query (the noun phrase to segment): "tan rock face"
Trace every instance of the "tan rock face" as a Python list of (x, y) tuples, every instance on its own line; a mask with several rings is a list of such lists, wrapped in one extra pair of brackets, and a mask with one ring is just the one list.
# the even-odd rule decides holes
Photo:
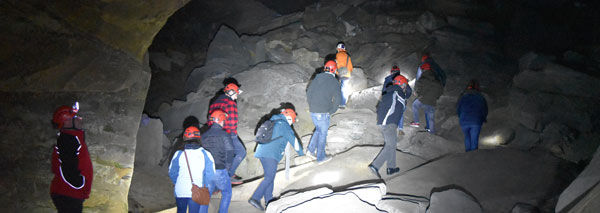
[(146, 51), (152, 40), (171, 14), (188, 2), (187, 0), (134, 1), (116, 0), (75, 2), (69, 1), (51, 1), (53, 2), (29, 1), (0, 1), (0, 66), (0, 144), (0, 168), (4, 169), (0, 180), (0, 190), (6, 193), (0, 199), (0, 212), (55, 212), (49, 193), (49, 186), (53, 177), (50, 168), (52, 146), (57, 139), (49, 121), (55, 108), (61, 105), (69, 105), (76, 101), (80, 102), (81, 108), (79, 115), (84, 118), (84, 128), (86, 132), (86, 140), (94, 168), (94, 178), (90, 198), (83, 203), (86, 212), (128, 212), (127, 196), (133, 172), (136, 143), (136, 135), (150, 81), (150, 71)]

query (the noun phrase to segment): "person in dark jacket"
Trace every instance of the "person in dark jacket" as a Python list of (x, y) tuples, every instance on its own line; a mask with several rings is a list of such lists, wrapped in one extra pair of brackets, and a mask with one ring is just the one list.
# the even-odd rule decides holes
[[(208, 130), (202, 134), (201, 138), (203, 138), (202, 145), (204, 148), (210, 152), (214, 159), (215, 167), (215, 175), (211, 182), (209, 181), (208, 187), (211, 194), (217, 189), (221, 191), (221, 199), (218, 213), (227, 213), (232, 197), (232, 190), (230, 177), (226, 168), (226, 149), (225, 145), (230, 143), (231, 138), (227, 132), (222, 128), (227, 118), (227, 114), (221, 110), (214, 110), (209, 117), (209, 124), (210, 126)], [(200, 212), (208, 212), (208, 206), (201, 206)]]
[(400, 169), (396, 166), (396, 161), (397, 125), (402, 116), (406, 103), (406, 89), (408, 85), (408, 81), (403, 75), (399, 75), (394, 78), (392, 86), (386, 90), (377, 107), (377, 124), (381, 126), (385, 144), (382, 150), (368, 167), (378, 178), (382, 178), (379, 174), (378, 170), (385, 162), (387, 165), (387, 174), (390, 175), (399, 172)]
[(437, 100), (442, 94), (444, 89), (442, 84), (436, 77), (435, 72), (430, 65), (426, 63), (421, 66), (422, 74), (415, 82), (415, 94), (417, 97), (412, 105), (413, 115), (413, 121), (410, 125), (413, 127), (419, 127), (419, 110), (424, 109), (426, 121), (427, 124), (425, 129), (434, 135), (435, 131), (435, 124), (434, 119), (435, 111), (435, 107)]
[(238, 97), (243, 91), (239, 89), (239, 85), (235, 82), (226, 84), (223, 90), (224, 94), (222, 94), (213, 102), (209, 105), (209, 114), (218, 109), (223, 111), (228, 115), (223, 127), (230, 135), (231, 139), (231, 144), (226, 147), (228, 151), (227, 154), (227, 167), (231, 180), (231, 184), (242, 184), (241, 177), (237, 176), (235, 172), (240, 164), (246, 156), (246, 150), (244, 144), (239, 138), (237, 133), (238, 119), (238, 110), (236, 101)]
[(264, 197), (265, 205), (266, 207), (273, 198), (274, 181), (277, 169), (278, 162), (282, 159), (286, 146), (288, 143), (295, 149), (299, 156), (303, 156), (304, 154), (302, 147), (296, 137), (293, 129), (292, 128), (292, 124), (296, 122), (296, 112), (290, 108), (281, 109), (281, 113), (272, 116), (270, 120), (275, 122), (273, 128), (272, 137), (273, 141), (263, 144), (258, 144), (256, 150), (255, 157), (259, 159), (263, 167), (264, 173), (264, 178), (248, 201), (252, 206), (262, 211), (266, 210), (261, 204), (260, 200)]
[(307, 99), (313, 122), (315, 126), (315, 130), (309, 143), (307, 155), (310, 157), (316, 156), (317, 162), (322, 163), (328, 161), (332, 158), (326, 155), (325, 151), (327, 134), (329, 127), (331, 113), (332, 114), (336, 112), (340, 104), (341, 94), (339, 83), (335, 76), (337, 73), (337, 66), (335, 61), (329, 60), (324, 67), (324, 72), (317, 74), (310, 84), (307, 90)]
[(50, 186), (50, 192), (52, 200), (59, 213), (66, 212), (82, 212), (84, 199), (88, 199), (91, 191), (93, 175), (93, 168), (92, 164), (85, 140), (85, 133), (82, 128), (82, 118), (76, 115), (79, 109), (79, 105), (77, 101), (73, 107), (65, 106), (61, 106), (55, 110), (52, 121), (59, 130), (58, 137), (52, 153), (52, 170), (54, 177)]
[(461, 94), (457, 104), (457, 113), (459, 117), (459, 122), (462, 130), (465, 136), (465, 151), (468, 152), (478, 149), (478, 141), (482, 125), (486, 120), (488, 111), (487, 102), (480, 92), (479, 84), (477, 80), (473, 79), (469, 83), (465, 91)]
[[(393, 84), (393, 80), (396, 76), (401, 75), (400, 73), (400, 69), (397, 65), (393, 65), (392, 69), (390, 71), (390, 75), (389, 75), (385, 77), (382, 89), (382, 95), (385, 93), (386, 89), (391, 87)], [(406, 106), (403, 111), (402, 115), (398, 124), (398, 128), (400, 135), (404, 135), (403, 128), (404, 118), (403, 114), (406, 109)], [(412, 89), (407, 83), (405, 93), (406, 95), (405, 100), (409, 99), (412, 93)]]

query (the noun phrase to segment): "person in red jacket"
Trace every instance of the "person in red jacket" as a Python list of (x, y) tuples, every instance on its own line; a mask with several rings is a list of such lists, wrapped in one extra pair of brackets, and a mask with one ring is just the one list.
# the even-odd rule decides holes
[(52, 121), (59, 130), (56, 144), (54, 146), (52, 156), (52, 170), (54, 177), (51, 183), (50, 192), (53, 202), (59, 213), (62, 212), (82, 212), (83, 203), (89, 196), (91, 190), (93, 175), (93, 167), (85, 140), (85, 131), (81, 129), (82, 123), (82, 118), (76, 115), (79, 109), (79, 104), (76, 102), (74, 106), (61, 106), (55, 110)]

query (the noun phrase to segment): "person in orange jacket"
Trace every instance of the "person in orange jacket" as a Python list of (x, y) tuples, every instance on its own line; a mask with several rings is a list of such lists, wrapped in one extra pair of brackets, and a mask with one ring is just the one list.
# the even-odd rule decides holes
[(350, 80), (353, 67), (350, 55), (347, 53), (346, 48), (344, 42), (338, 42), (336, 48), (337, 52), (336, 55), (336, 59), (337, 67), (340, 79), (342, 99), (341, 98), (340, 108), (344, 109), (346, 106), (349, 91), (348, 82)]

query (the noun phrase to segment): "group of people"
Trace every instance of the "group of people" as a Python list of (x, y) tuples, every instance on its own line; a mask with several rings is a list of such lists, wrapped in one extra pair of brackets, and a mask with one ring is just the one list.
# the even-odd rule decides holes
[[(207, 188), (210, 194), (221, 193), (219, 212), (228, 212), (232, 194), (232, 184), (240, 184), (242, 178), (236, 175), (235, 171), (246, 156), (246, 149), (237, 134), (238, 112), (236, 100), (242, 92), (238, 83), (225, 81), (223, 91), (209, 106), (207, 129), (203, 134), (197, 125), (191, 125), (185, 128), (182, 145), (173, 153), (169, 168), (169, 176), (173, 182), (178, 212), (208, 212), (208, 205), (201, 205), (192, 200), (192, 185)], [(52, 156), (52, 170), (55, 175), (51, 185), (51, 197), (59, 212), (81, 212), (83, 201), (89, 197), (93, 175), (93, 169), (85, 141), (81, 117), (77, 116), (79, 106), (77, 102), (74, 106), (61, 106), (54, 112), (52, 120), (59, 132)], [(318, 73), (308, 86), (306, 93), (310, 113), (315, 129), (308, 146), (307, 156), (314, 159), (320, 164), (333, 159), (325, 153), (327, 135), (331, 116), (339, 109), (346, 108), (348, 93), (347, 87), (353, 68), (351, 59), (344, 43), (340, 42), (336, 46), (336, 59), (326, 61), (322, 72)], [(400, 171), (396, 164), (396, 153), (397, 133), (403, 133), (403, 114), (413, 90), (408, 84), (408, 79), (400, 73), (400, 68), (394, 64), (389, 75), (385, 78), (380, 101), (377, 106), (377, 124), (381, 126), (385, 144), (382, 150), (368, 167), (377, 177), (381, 178), (378, 171), (386, 162), (387, 174), (391, 175)], [(258, 144), (254, 156), (260, 160), (264, 173), (264, 178), (248, 201), (254, 207), (262, 211), (266, 208), (260, 203), (264, 198), (265, 206), (273, 199), (274, 182), (278, 164), (283, 157), (287, 144), (291, 145), (300, 157), (305, 154), (293, 128), (297, 114), (292, 104), (280, 107), (269, 119), (273, 124), (271, 142)], [(434, 121), (435, 103), (442, 94), (446, 79), (444, 71), (425, 53), (418, 68), (415, 84), (415, 100), (412, 105), (414, 119), (410, 126), (419, 127), (419, 109), (425, 110), (426, 125), (425, 129), (431, 133), (435, 133)], [(457, 109), (461, 127), (465, 135), (465, 151), (477, 150), (479, 133), (487, 115), (487, 103), (479, 91), (479, 83), (475, 80), (471, 80), (463, 94), (458, 98)]]
[[(403, 135), (403, 114), (407, 107), (407, 102), (413, 92), (411, 87), (408, 84), (408, 79), (401, 74), (398, 66), (394, 65), (391, 70), (389, 75), (385, 78), (382, 90), (382, 95), (380, 101), (377, 106), (377, 124), (381, 126), (384, 139), (384, 147), (375, 158), (368, 166), (369, 170), (375, 175), (380, 178), (379, 169), (386, 163), (386, 174), (391, 175), (400, 171), (400, 168), (396, 166), (396, 144), (398, 140), (397, 135)], [(437, 100), (443, 93), (446, 82), (446, 77), (445, 73), (435, 61), (427, 54), (423, 54), (421, 58), (421, 64), (418, 66), (415, 81), (415, 88), (414, 92), (417, 98), (412, 102), (413, 120), (409, 125), (416, 128), (420, 127), (419, 116), (419, 111), (423, 109), (426, 121), (425, 131), (435, 134), (435, 108)], [(480, 90), (478, 81), (473, 79), (468, 84), (467, 88), (459, 97), (457, 104), (457, 112), (459, 119), (460, 125), (465, 135), (465, 151), (472, 151), (478, 149), (478, 140), (482, 124), (486, 122), (487, 112), (487, 103)]]

